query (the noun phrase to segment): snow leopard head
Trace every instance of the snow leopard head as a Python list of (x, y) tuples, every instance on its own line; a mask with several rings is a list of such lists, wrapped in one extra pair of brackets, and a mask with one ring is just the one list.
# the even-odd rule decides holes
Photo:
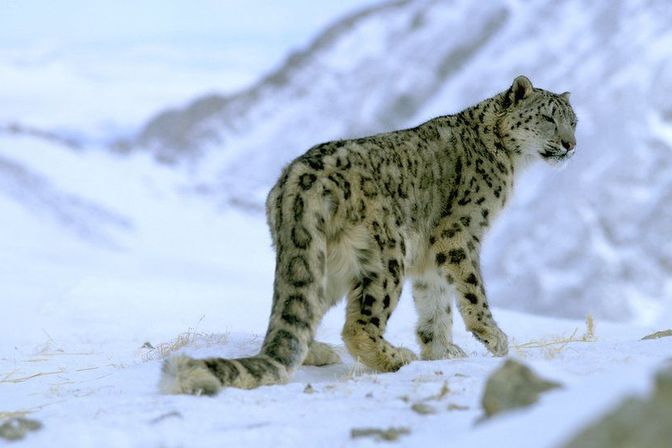
[(559, 94), (533, 87), (529, 79), (524, 76), (518, 76), (508, 90), (502, 94), (502, 112), (498, 127), (500, 137), (505, 148), (515, 153), (530, 158), (540, 158), (549, 163), (556, 164), (569, 159), (575, 152), (576, 141), (575, 134), (577, 119), (575, 112), (569, 102), (570, 92)]

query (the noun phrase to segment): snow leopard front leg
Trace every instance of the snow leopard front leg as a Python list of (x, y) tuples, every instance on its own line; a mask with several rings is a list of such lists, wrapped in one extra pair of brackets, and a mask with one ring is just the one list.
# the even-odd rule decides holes
[(432, 252), (435, 264), (438, 270), (448, 283), (454, 286), (457, 293), (457, 305), (465, 323), (466, 328), (495, 356), (505, 356), (508, 352), (508, 339), (505, 333), (499, 328), (490, 311), (480, 270), (479, 238), (468, 231), (468, 225), (462, 225), (458, 223), (447, 223), (437, 230), (432, 238)]

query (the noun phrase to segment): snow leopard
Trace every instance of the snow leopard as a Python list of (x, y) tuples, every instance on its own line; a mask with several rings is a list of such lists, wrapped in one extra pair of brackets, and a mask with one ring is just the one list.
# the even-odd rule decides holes
[(333, 141), (316, 145), (286, 166), (267, 198), (266, 211), (276, 257), (273, 299), (268, 328), (259, 355), (235, 359), (174, 357), (164, 362), (160, 387), (164, 393), (214, 394), (227, 386), (248, 389), (285, 382), (301, 364), (320, 366), (341, 361), (334, 348), (315, 339), (316, 329), (326, 311), (346, 297), (346, 318), (341, 335), (352, 357), (375, 371), (392, 372), (418, 358), (409, 348), (393, 346), (384, 336), (388, 320), (398, 303), (405, 280), (411, 280), (413, 300), (418, 313), (416, 335), (423, 361), (464, 357), (466, 353), (452, 341), (452, 304), (454, 298), (467, 330), (495, 356), (505, 356), (508, 351), (508, 339), (494, 319), (489, 306), (480, 266), (480, 250), (484, 235), (511, 196), (515, 176), (532, 161), (539, 159), (554, 165), (566, 161), (575, 154), (577, 118), (569, 101), (569, 92), (558, 94), (534, 87), (527, 77), (518, 75), (508, 89), (458, 113), (434, 118), (416, 127), (361, 138)]

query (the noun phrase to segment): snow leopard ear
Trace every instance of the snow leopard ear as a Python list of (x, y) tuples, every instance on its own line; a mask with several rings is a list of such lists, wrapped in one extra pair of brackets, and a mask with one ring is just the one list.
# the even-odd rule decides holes
[(568, 91), (564, 92), (559, 95), (566, 100), (569, 101), (571, 93)]
[(520, 75), (514, 79), (513, 83), (510, 90), (511, 102), (515, 104), (527, 97), (533, 92), (533, 88), (532, 84), (528, 78), (524, 76)]

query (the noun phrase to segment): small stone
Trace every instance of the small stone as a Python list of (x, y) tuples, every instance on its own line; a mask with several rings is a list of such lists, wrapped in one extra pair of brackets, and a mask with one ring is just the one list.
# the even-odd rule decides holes
[(470, 409), (468, 408), (470, 407), (452, 403), (448, 405), (447, 409), (450, 411), (464, 411)]
[(42, 423), (36, 420), (30, 419), (23, 417), (16, 418), (13, 418), (6, 421), (0, 426), (0, 438), (3, 438), (7, 440), (19, 440), (25, 437), (28, 432), (40, 430), (42, 427)]
[(354, 438), (370, 437), (384, 441), (394, 441), (398, 440), (400, 436), (410, 434), (410, 429), (406, 427), (391, 427), (386, 429), (374, 428), (355, 428), (351, 429), (351, 438), (356, 439)]
[(303, 393), (309, 394), (313, 394), (315, 391), (312, 385), (310, 383), (306, 385), (303, 391)]
[(642, 340), (648, 340), (657, 339), (665, 337), (672, 337), (672, 329), (667, 330), (659, 331), (656, 332), (643, 337)]
[(560, 387), (561, 384), (538, 377), (529, 367), (517, 361), (509, 359), (498, 369), (490, 375), (487, 381), (482, 399), (482, 404), (486, 418), (507, 410), (529, 406), (537, 401), (541, 393)]
[(655, 389), (649, 397), (645, 398), (631, 397), (624, 400), (596, 422), (592, 423), (573, 438), (562, 448), (618, 448), (635, 447), (639, 448), (658, 447), (672, 447), (672, 441), (672, 383), (672, 367), (668, 367), (659, 372), (655, 379)]
[(417, 413), (421, 415), (429, 415), (434, 414), (438, 411), (432, 406), (425, 403), (416, 403), (411, 406), (412, 410)]

